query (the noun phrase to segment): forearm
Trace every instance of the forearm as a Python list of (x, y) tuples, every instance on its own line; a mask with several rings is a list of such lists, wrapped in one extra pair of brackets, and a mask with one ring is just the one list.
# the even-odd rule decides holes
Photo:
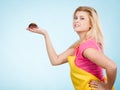
[(43, 35), (45, 39), (46, 47), (49, 58), (52, 65), (59, 65), (67, 62), (67, 56), (68, 56), (72, 54), (73, 54), (74, 49), (72, 48), (67, 49), (67, 50), (62, 53), (58, 55), (57, 54), (54, 49), (52, 44), (50, 40), (50, 38), (48, 34), (44, 29), (38, 28), (27, 28), (27, 30), (28, 30), (35, 33)]
[(46, 46), (47, 51), (51, 64), (54, 65), (58, 63), (56, 62), (58, 57), (58, 56), (54, 49), (49, 36), (47, 32), (46, 31), (44, 35)]
[(111, 90), (112, 87), (114, 83), (116, 78), (117, 68), (116, 64), (111, 65), (110, 67), (106, 69), (107, 79), (107, 87)]

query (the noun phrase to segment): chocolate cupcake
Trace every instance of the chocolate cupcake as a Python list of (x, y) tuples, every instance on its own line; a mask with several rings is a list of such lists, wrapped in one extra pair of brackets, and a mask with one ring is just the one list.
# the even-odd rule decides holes
[(30, 29), (34, 28), (38, 28), (37, 24), (33, 23), (30, 23), (28, 27), (28, 28), (32, 28)]

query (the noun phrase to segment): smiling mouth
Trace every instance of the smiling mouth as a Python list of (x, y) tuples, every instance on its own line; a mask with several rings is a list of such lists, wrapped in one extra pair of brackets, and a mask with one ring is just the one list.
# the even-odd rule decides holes
[(80, 27), (80, 25), (74, 25), (75, 28)]

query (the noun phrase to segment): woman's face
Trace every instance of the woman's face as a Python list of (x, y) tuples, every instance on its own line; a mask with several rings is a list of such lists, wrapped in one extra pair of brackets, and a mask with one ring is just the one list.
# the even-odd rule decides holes
[(91, 26), (90, 25), (90, 21), (88, 15), (89, 14), (84, 11), (77, 11), (74, 17), (73, 23), (73, 27), (76, 32), (85, 32), (89, 30)]

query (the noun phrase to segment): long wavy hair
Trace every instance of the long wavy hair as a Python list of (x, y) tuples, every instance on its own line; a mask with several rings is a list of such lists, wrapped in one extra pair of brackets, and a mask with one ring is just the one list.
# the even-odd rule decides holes
[[(74, 13), (73, 18), (75, 16), (78, 11), (83, 11), (87, 13), (88, 15), (91, 26), (90, 30), (87, 32), (85, 39), (89, 39), (90, 38), (96, 40), (96, 41), (100, 46), (100, 47), (103, 51), (103, 36), (101, 30), (100, 24), (99, 20), (98, 15), (95, 9), (91, 7), (85, 6), (81, 6), (77, 8)], [(75, 42), (71, 47), (75, 48), (77, 45), (78, 47), (78, 45), (80, 42), (80, 40), (79, 40)]]

